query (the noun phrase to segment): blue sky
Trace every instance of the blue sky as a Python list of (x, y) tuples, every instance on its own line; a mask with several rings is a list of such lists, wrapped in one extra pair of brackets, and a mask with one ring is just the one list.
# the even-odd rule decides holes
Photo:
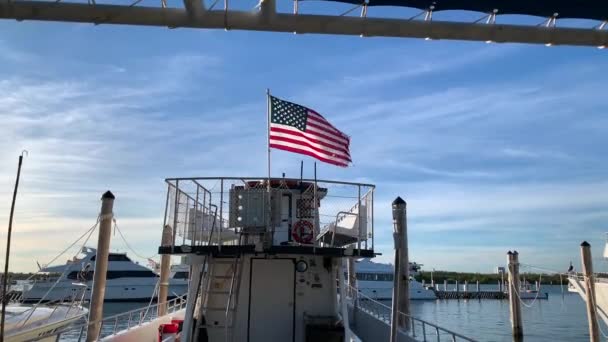
[[(608, 220), (608, 163), (605, 158), (608, 144), (607, 65), (606, 52), (599, 49), (417, 40), (216, 31), (4, 21), (0, 23), (0, 197), (0, 222), (7, 222), (17, 157), (22, 149), (28, 149), (15, 221), (12, 269), (18, 271), (35, 270), (35, 259), (43, 263), (68, 245), (95, 221), (101, 193), (110, 188), (116, 195), (115, 213), (122, 231), (141, 255), (154, 255), (160, 239), (166, 176), (265, 175), (266, 119), (265, 88), (280, 97), (314, 108), (352, 137), (353, 166), (347, 169), (319, 165), (319, 177), (376, 183), (376, 229), (381, 261), (392, 259), (390, 203), (398, 194), (408, 201), (410, 257), (428, 268), (488, 272), (505, 261), (507, 250), (518, 249), (522, 262), (563, 271), (571, 259), (578, 265), (580, 241), (591, 241), (596, 258), (600, 256)], [(273, 151), (273, 175), (298, 176), (300, 156)], [(312, 159), (305, 158), (306, 175), (312, 176)], [(121, 241), (116, 237), (112, 247), (125, 250)]]

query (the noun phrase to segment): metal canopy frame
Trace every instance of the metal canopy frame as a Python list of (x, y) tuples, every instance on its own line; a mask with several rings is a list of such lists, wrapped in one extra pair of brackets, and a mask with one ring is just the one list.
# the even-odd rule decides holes
[(551, 45), (591, 46), (601, 48), (608, 46), (608, 31), (604, 22), (588, 28), (560, 27), (556, 25), (557, 18), (549, 18), (546, 25), (535, 25), (497, 24), (495, 13), (488, 13), (488, 20), (471, 22), (438, 21), (431, 18), (432, 10), (425, 13), (424, 19), (406, 18), (402, 19), (369, 17), (366, 5), (360, 16), (303, 14), (298, 12), (297, 0), (294, 3), (294, 13), (277, 13), (275, 0), (261, 0), (258, 11), (232, 10), (228, 8), (228, 0), (224, 0), (224, 8), (215, 10), (206, 8), (202, 0), (183, 0), (184, 7), (167, 7), (168, 0), (158, 0), (159, 7), (141, 6), (141, 0), (124, 1), (124, 5), (102, 4), (94, 0), (83, 0), (79, 2), (12, 0), (0, 0), (0, 19), (53, 21), (101, 24), (115, 24), (149, 26), (159, 26), (171, 28), (193, 28), (222, 29), (321, 34), (352, 35), (364, 37), (393, 37), (476, 41), (503, 43), (522, 43)]

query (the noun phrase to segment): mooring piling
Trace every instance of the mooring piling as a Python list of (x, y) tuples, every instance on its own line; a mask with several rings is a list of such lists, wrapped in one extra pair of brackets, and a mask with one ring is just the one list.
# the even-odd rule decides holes
[[(159, 306), (158, 304), (157, 314), (159, 317), (165, 315), (167, 312), (167, 307), (166, 305), (169, 288), (170, 267), (171, 259), (171, 255), (167, 254), (163, 254), (161, 257), (161, 265), (159, 284), (158, 300)], [(164, 246), (169, 247), (173, 245), (173, 228), (168, 224), (163, 227), (161, 241), (161, 245)]]
[(405, 330), (409, 330), (409, 316), (410, 312), (409, 305), (409, 268), (408, 249), (407, 228), (406, 203), (401, 197), (397, 197), (392, 204), (392, 211), (394, 230), (395, 258), (394, 281), (392, 305), (392, 313), (390, 341), (393, 342), (397, 341), (398, 327)]
[(597, 317), (597, 309), (596, 302), (594, 278), (592, 261), (591, 248), (590, 244), (584, 240), (581, 244), (581, 252), (582, 268), (584, 277), (585, 295), (588, 321), (590, 338), (590, 342), (600, 342), (599, 329)]
[(89, 324), (87, 330), (87, 342), (97, 341), (100, 333), (103, 315), (103, 308), (106, 286), (106, 276), (108, 267), (109, 251), (112, 230), (113, 214), (113, 205), (115, 197), (109, 190), (101, 198), (102, 202), (99, 220), (99, 231), (93, 280), (93, 285), (89, 310)]
[(508, 269), (508, 278), (509, 284), (508, 288), (510, 312), (510, 317), (513, 337), (517, 340), (523, 338), (523, 331), (521, 313), (520, 298), (519, 293), (520, 289), (519, 278), (519, 268), (518, 251), (509, 252), (507, 253)]

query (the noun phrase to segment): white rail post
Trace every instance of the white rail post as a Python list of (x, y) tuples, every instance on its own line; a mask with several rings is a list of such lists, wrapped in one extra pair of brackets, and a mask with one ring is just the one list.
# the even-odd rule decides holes
[(97, 341), (101, 329), (103, 314), (103, 307), (106, 285), (106, 275), (108, 267), (109, 250), (111, 237), (113, 216), (113, 205), (115, 197), (109, 190), (102, 195), (102, 199), (101, 211), (99, 219), (99, 232), (95, 264), (93, 286), (89, 311), (89, 315), (87, 333), (87, 342)]
[[(157, 314), (159, 317), (165, 315), (167, 312), (167, 297), (169, 289), (169, 280), (170, 272), (171, 254), (163, 254), (161, 257), (161, 266), (159, 284), (158, 300), (158, 304)], [(172, 245), (172, 239), (173, 235), (171, 226), (167, 224), (164, 226), (162, 234), (161, 245), (164, 247)]]
[(508, 278), (509, 284), (508, 289), (510, 309), (510, 317), (512, 329), (512, 333), (515, 340), (523, 339), (523, 332), (521, 314), (521, 309), (519, 295), (520, 288), (519, 279), (519, 269), (518, 252), (516, 251), (512, 252), (510, 250), (507, 254), (508, 260)]
[(585, 241), (581, 245), (581, 254), (582, 266), (584, 277), (584, 281), (586, 297), (586, 304), (590, 338), (590, 342), (600, 342), (599, 329), (597, 317), (597, 309), (596, 302), (594, 278), (591, 251), (591, 245)]
[(392, 210), (394, 230), (395, 256), (394, 285), (393, 290), (392, 309), (391, 332), (390, 338), (391, 342), (397, 341), (397, 326), (408, 331), (410, 321), (409, 316), (410, 312), (409, 307), (409, 264), (408, 251), (407, 230), (406, 203), (401, 197), (397, 197), (392, 204)]

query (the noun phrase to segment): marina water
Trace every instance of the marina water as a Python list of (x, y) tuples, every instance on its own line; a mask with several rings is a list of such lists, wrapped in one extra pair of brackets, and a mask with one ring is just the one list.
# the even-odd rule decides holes
[[(508, 300), (436, 300), (434, 301), (412, 301), (411, 308), (413, 316), (432, 322), (436, 322), (446, 328), (456, 331), (480, 341), (512, 341)], [(524, 301), (526, 306), (522, 305), (524, 341), (557, 341), (580, 342), (589, 341), (589, 337), (585, 304), (578, 294), (567, 292), (567, 285), (543, 285), (540, 291), (549, 293), (548, 300)], [(481, 290), (496, 290), (496, 285), (481, 285)], [(608, 334), (608, 330), (603, 325), (601, 328)], [(384, 303), (390, 305), (390, 301)]]

